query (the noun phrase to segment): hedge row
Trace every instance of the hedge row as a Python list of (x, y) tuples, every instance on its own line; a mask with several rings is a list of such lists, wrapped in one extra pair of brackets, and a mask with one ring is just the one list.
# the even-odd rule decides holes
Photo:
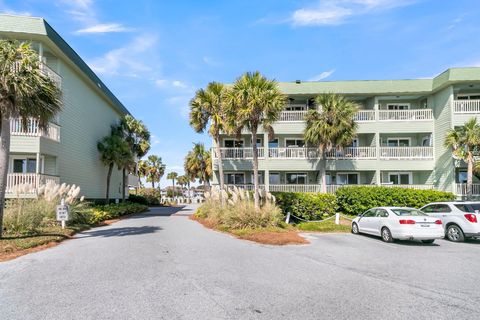
[(289, 212), (294, 215), (306, 220), (319, 220), (331, 216), (337, 211), (353, 215), (358, 215), (373, 207), (388, 206), (414, 207), (419, 208), (431, 202), (447, 201), (451, 201), (455, 199), (454, 193), (432, 190), (421, 190), (390, 187), (362, 186), (346, 186), (338, 189), (335, 194), (303, 193), (297, 193), (281, 192), (273, 193), (277, 199), (277, 203), (285, 214)]
[(148, 206), (142, 204), (126, 202), (125, 203), (113, 204), (92, 207), (86, 206), (83, 208), (78, 208), (74, 214), (72, 221), (74, 223), (80, 223), (84, 224), (93, 225), (105, 220), (116, 218), (124, 215), (143, 212), (148, 210)]

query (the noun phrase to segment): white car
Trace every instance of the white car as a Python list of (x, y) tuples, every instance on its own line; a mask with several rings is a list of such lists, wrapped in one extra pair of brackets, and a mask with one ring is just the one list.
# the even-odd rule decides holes
[(441, 219), (430, 217), (421, 211), (413, 208), (389, 207), (379, 207), (370, 209), (352, 221), (352, 234), (364, 233), (379, 236), (386, 242), (393, 242), (394, 239), (405, 240), (420, 240), (424, 243), (433, 243), (436, 239), (440, 239), (444, 237), (445, 233)]
[(469, 202), (438, 202), (436, 203), (431, 203), (425, 206), (420, 209), (428, 215), (433, 217), (440, 218), (446, 231), (445, 237), (449, 240), (455, 242), (463, 242), (466, 238), (475, 237), (480, 237), (480, 215), (477, 210), (480, 208), (479, 203)]

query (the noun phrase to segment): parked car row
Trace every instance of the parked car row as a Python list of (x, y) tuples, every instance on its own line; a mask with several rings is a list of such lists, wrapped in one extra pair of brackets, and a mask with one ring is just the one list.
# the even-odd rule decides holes
[(454, 242), (461, 242), (468, 238), (480, 237), (480, 203), (476, 202), (440, 202), (436, 203), (431, 203), (419, 209), (396, 207), (383, 207), (373, 208), (360, 215), (352, 221), (352, 233), (356, 234), (363, 233), (381, 237), (384, 242), (392, 242), (397, 239), (400, 240), (419, 240), (425, 243), (432, 243), (437, 239), (445, 238)]

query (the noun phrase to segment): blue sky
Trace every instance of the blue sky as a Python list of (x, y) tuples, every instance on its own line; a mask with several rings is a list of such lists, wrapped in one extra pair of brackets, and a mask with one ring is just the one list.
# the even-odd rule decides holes
[(460, 66), (480, 66), (480, 2), (476, 0), (292, 0), (184, 1), (145, 0), (127, 1), (103, 0), (0, 0), (0, 12), (44, 17), (86, 61), (133, 114), (147, 124), (153, 135), (151, 152), (162, 157), (168, 171), (183, 172), (183, 158), (194, 142), (201, 141), (211, 145), (209, 136), (196, 134), (188, 125), (188, 102), (196, 90), (211, 81), (231, 82), (243, 72), (257, 70), (278, 81), (309, 80), (394, 79), (432, 77), (449, 67)]

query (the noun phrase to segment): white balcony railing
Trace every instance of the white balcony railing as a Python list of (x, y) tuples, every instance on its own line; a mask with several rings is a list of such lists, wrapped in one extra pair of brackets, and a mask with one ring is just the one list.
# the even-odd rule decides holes
[(375, 121), (375, 110), (359, 110), (354, 117), (354, 121), (361, 122)]
[(421, 190), (429, 190), (434, 189), (434, 185), (428, 184), (393, 184), (387, 183), (389, 184), (382, 184), (381, 186), (385, 187), (402, 188), (414, 189)]
[(276, 158), (297, 159), (313, 159), (318, 158), (318, 149), (314, 148), (298, 147), (281, 147), (277, 148), (268, 148), (269, 152), (268, 154), (270, 158)]
[(294, 184), (270, 184), (269, 187), (269, 191), (272, 192), (319, 192), (322, 190), (321, 189), (320, 185)]
[(23, 136), (44, 137), (56, 141), (60, 141), (60, 126), (52, 123), (49, 124), (47, 129), (45, 130), (40, 129), (38, 120), (33, 118), (28, 119), (26, 128), (23, 127), (22, 120), (19, 118), (15, 118), (10, 120), (10, 129), (11, 135), (18, 136)]
[(305, 117), (308, 112), (309, 111), (282, 111), (281, 113), (278, 121), (281, 122), (294, 122), (305, 121)]
[(329, 159), (376, 159), (376, 147), (348, 147), (340, 150), (332, 150), (326, 153), (326, 158)]
[[(253, 148), (249, 147), (251, 148), (220, 148), (220, 151), (223, 159), (252, 159), (253, 157)], [(257, 153), (259, 158), (263, 158), (264, 156), (264, 150), (263, 146), (258, 148), (258, 153)], [(218, 157), (216, 153), (216, 150), (214, 150), (215, 155), (217, 159)]]
[[(457, 195), (459, 195), (463, 196), (467, 195), (467, 184), (465, 183), (458, 183), (456, 184), (455, 185), (455, 191)], [(480, 184), (472, 184), (472, 195), (480, 195)]]
[[(10, 195), (35, 195), (37, 188), (48, 183), (52, 182), (59, 185), (59, 177), (50, 175), (43, 174), (29, 173), (9, 173), (7, 176), (7, 182), (6, 193)], [(26, 193), (22, 190), (17, 190), (15, 187), (20, 185), (28, 185), (31, 187), (26, 189), (30, 190)]]
[(380, 158), (383, 159), (433, 159), (433, 147), (380, 147)]
[(457, 113), (480, 113), (480, 100), (455, 100), (454, 103), (454, 112)]
[(50, 78), (60, 89), (62, 85), (62, 77), (47, 65), (45, 63), (41, 63), (40, 66), (40, 70), (43, 75)]
[[(254, 185), (252, 184), (226, 184), (226, 186), (230, 188), (237, 187), (237, 188), (246, 190), (250, 191), (254, 190)], [(259, 187), (261, 190), (265, 190), (265, 185), (261, 184), (260, 183)]]
[(433, 109), (414, 109), (412, 110), (379, 110), (379, 121), (416, 121), (433, 120)]

